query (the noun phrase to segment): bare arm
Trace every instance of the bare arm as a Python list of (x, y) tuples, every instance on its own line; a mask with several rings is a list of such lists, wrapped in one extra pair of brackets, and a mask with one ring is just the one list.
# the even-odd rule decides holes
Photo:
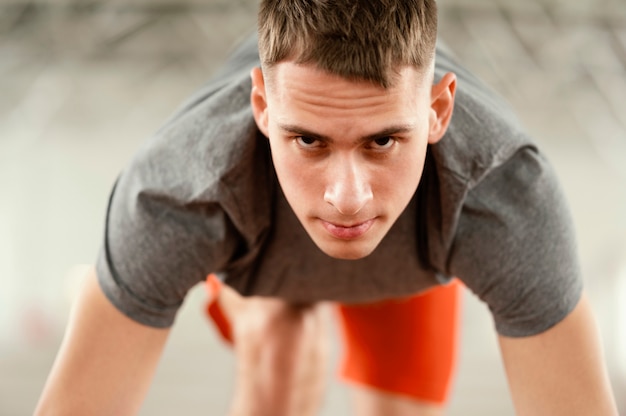
[(37, 416), (50, 415), (131, 415), (136, 414), (147, 391), (166, 340), (169, 330), (151, 328), (135, 322), (121, 313), (110, 303), (101, 290), (97, 281), (95, 270), (91, 268), (72, 313), (65, 337), (35, 412)]
[(514, 338), (500, 337), (499, 341), (516, 411), (519, 416), (533, 415), (568, 416), (618, 415), (606, 370), (598, 334), (587, 298), (583, 295), (581, 300), (573, 311), (561, 322), (544, 333), (526, 338)]

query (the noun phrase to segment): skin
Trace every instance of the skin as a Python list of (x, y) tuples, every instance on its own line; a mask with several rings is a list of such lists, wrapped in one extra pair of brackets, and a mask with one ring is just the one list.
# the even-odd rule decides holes
[(83, 415), (100, 416), (113, 415), (128, 416), (137, 414), (151, 381), (169, 333), (168, 329), (157, 329), (142, 325), (125, 316), (114, 307), (104, 295), (97, 281), (95, 270), (93, 268), (87, 275), (71, 314), (65, 337), (35, 412), (37, 416), (58, 416)]
[(517, 416), (567, 416), (571, 415), (590, 416), (619, 415), (605, 366), (600, 338), (587, 296), (583, 295), (577, 306), (565, 319), (549, 330), (535, 336), (520, 338), (499, 337), (499, 343)]
[(287, 415), (310, 416), (317, 415), (322, 401), (328, 364), (328, 312), (325, 304), (294, 306), (278, 299), (256, 297), (244, 298), (228, 287), (222, 287), (218, 300), (231, 325), (236, 359), (236, 381), (229, 416), (273, 416)]

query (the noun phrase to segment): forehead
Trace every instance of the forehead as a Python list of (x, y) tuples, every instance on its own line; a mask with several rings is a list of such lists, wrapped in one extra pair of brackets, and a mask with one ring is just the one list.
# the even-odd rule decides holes
[(294, 108), (294, 106), (315, 108), (323, 107), (339, 111), (371, 110), (375, 111), (386, 110), (390, 111), (408, 107), (413, 107), (421, 102), (429, 102), (431, 82), (428, 76), (409, 66), (400, 69), (393, 85), (387, 89), (367, 81), (349, 80), (322, 70), (310, 64), (297, 64), (291, 61), (284, 61), (273, 66), (266, 74), (266, 93), (269, 102), (282, 107)]

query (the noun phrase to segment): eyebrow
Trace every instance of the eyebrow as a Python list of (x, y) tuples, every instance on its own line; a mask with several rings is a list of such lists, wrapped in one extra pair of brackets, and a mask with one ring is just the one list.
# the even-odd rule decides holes
[[(375, 133), (364, 136), (357, 139), (357, 142), (361, 143), (373, 141), (381, 138), (409, 132), (416, 128), (411, 124), (403, 124), (401, 125), (393, 125), (385, 128)], [(278, 127), (284, 131), (328, 143), (332, 143), (334, 141), (331, 137), (311, 131), (305, 128), (296, 125), (288, 124), (280, 124), (279, 122)]]

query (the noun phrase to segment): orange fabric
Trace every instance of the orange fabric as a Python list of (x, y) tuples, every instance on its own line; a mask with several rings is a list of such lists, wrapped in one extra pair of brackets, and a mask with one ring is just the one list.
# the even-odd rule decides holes
[[(344, 356), (340, 366), (340, 377), (349, 382), (365, 385), (394, 394), (404, 395), (419, 400), (443, 404), (447, 401), (457, 357), (460, 297), (462, 284), (456, 280), (449, 285), (436, 287), (424, 293), (404, 299), (357, 305), (338, 305), (338, 313), (344, 348)], [(207, 310), (223, 339), (231, 345), (233, 341), (230, 324), (216, 301), (222, 284), (215, 276), (209, 275), (206, 285), (209, 298)]]
[(449, 285), (436, 287), (422, 294), (400, 300), (392, 300), (366, 305), (340, 305), (338, 309), (345, 348), (343, 361), (340, 370), (340, 376), (346, 380), (396, 394), (409, 396), (419, 400), (443, 404), (448, 398), (457, 357), (461, 284), (456, 280)]
[(206, 312), (212, 319), (212, 320), (224, 341), (231, 345), (233, 344), (232, 332), (230, 323), (223, 312), (222, 309), (217, 301), (222, 284), (215, 275), (210, 274), (206, 280), (206, 288), (209, 300), (207, 303)]

